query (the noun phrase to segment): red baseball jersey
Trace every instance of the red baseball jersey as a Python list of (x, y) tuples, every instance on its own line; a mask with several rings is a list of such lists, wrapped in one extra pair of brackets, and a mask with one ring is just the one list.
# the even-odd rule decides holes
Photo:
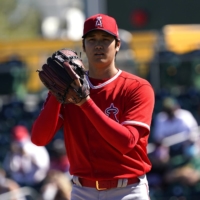
[(119, 70), (117, 74), (110, 79), (102, 81), (88, 78), (90, 89), (90, 99), (79, 107), (73, 104), (69, 104), (61, 105), (50, 93), (40, 114), (33, 125), (32, 132), (32, 142), (38, 145), (45, 145), (51, 140), (55, 133), (61, 126), (63, 127), (65, 144), (70, 163), (70, 174), (94, 180), (122, 178), (128, 178), (140, 176), (150, 171), (151, 165), (147, 155), (147, 147), (154, 104), (154, 92), (148, 81), (132, 74)]

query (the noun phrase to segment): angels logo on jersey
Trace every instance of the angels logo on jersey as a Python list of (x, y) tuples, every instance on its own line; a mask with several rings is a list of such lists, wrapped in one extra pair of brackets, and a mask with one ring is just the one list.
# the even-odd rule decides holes
[(103, 27), (102, 22), (102, 18), (103, 17), (99, 16), (96, 18), (96, 22), (95, 26), (98, 27)]
[(118, 117), (116, 116), (119, 111), (117, 107), (116, 108), (112, 102), (110, 106), (111, 107), (106, 108), (105, 113), (107, 116), (116, 121), (118, 122), (120, 121), (116, 118)]

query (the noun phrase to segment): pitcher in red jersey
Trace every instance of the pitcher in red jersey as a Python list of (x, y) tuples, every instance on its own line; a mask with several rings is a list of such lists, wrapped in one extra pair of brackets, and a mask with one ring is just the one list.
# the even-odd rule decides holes
[(114, 18), (104, 14), (96, 14), (85, 20), (83, 34), (83, 49), (88, 59), (89, 69), (87, 73), (87, 78), (90, 88), (90, 95), (77, 104), (60, 104), (53, 95), (49, 92), (46, 100), (40, 114), (33, 124), (32, 131), (32, 142), (37, 145), (42, 146), (47, 145), (51, 140), (59, 129), (63, 126), (65, 144), (70, 164), (70, 173), (73, 177), (73, 187), (71, 195), (71, 200), (80, 200), (84, 199), (91, 200), (128, 200), (132, 199), (137, 200), (149, 200), (148, 182), (145, 174), (151, 170), (151, 164), (147, 155), (147, 147), (154, 105), (154, 92), (152, 87), (148, 81), (137, 76), (124, 71), (116, 67), (115, 62), (116, 55), (120, 48), (120, 41), (117, 24)]

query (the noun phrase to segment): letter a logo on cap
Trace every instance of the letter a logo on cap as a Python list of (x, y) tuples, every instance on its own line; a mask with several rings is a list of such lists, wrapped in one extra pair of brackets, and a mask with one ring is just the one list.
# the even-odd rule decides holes
[(86, 21), (84, 23), (83, 35), (82, 38), (85, 38), (88, 33), (95, 30), (101, 30), (106, 32), (114, 36), (119, 40), (120, 40), (118, 32), (118, 27), (115, 19), (114, 18), (107, 15), (101, 14), (96, 14), (86, 19)]
[(103, 27), (102, 22), (102, 18), (103, 17), (99, 16), (96, 18), (96, 22), (95, 26), (98, 27)]

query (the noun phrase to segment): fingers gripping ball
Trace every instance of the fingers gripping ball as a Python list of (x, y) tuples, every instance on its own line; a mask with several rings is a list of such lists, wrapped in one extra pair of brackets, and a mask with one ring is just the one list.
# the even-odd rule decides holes
[(53, 95), (57, 98), (57, 100), (63, 104), (69, 103), (73, 103), (75, 104), (79, 103), (82, 99), (86, 98), (89, 94), (89, 85), (87, 81), (86, 76), (85, 68), (83, 64), (81, 59), (77, 56), (77, 53), (71, 50), (67, 49), (63, 49), (56, 51), (52, 56), (47, 59), (47, 63), (43, 65), (41, 70), (37, 70), (40, 79), (47, 89), (49, 89)]

